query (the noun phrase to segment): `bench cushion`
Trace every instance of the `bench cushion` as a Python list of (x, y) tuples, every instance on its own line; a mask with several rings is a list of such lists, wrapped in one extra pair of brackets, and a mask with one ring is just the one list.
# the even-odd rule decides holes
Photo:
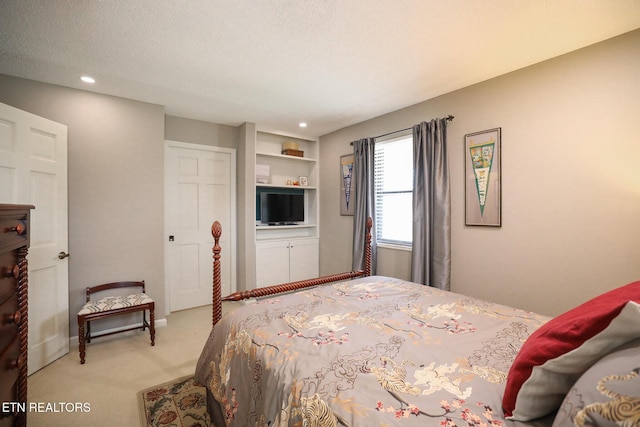
[(78, 314), (79, 316), (94, 313), (98, 313), (123, 308), (136, 306), (154, 302), (149, 296), (143, 293), (124, 296), (108, 296), (95, 301), (89, 301), (82, 307)]

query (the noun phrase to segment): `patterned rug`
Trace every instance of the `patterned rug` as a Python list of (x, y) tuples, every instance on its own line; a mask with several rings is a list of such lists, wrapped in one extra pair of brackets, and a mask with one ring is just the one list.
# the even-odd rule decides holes
[(191, 375), (146, 389), (138, 393), (138, 401), (141, 420), (141, 426), (156, 427), (212, 427), (206, 408), (206, 393), (205, 388), (194, 384), (193, 375)]

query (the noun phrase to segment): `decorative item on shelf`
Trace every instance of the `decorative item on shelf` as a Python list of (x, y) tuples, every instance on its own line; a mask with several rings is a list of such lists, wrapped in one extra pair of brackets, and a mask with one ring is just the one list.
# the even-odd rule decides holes
[(285, 150), (289, 149), (294, 150), (299, 150), (299, 145), (297, 142), (291, 141), (286, 141), (282, 143), (282, 150)]
[(308, 180), (306, 176), (300, 176), (299, 179), (299, 184), (302, 186), (307, 186), (308, 184)]
[(286, 155), (300, 157), (304, 157), (304, 151), (288, 149), (286, 149), (281, 151), (281, 153)]
[(299, 144), (293, 141), (287, 141), (282, 143), (282, 149), (281, 154), (300, 157), (304, 157), (304, 151), (299, 150)]
[(256, 183), (263, 184), (268, 184), (269, 182), (270, 170), (270, 166), (268, 165), (256, 164)]

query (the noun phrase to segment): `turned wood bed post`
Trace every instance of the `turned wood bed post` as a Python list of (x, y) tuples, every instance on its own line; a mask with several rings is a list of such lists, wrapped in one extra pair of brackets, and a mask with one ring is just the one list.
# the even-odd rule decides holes
[(212, 309), (212, 325), (215, 325), (220, 320), (222, 315), (221, 306), (221, 290), (220, 257), (221, 248), (219, 244), (219, 240), (222, 233), (221, 225), (217, 220), (212, 224), (211, 231), (214, 241), (214, 245), (212, 250), (214, 262), (213, 263), (213, 286)]
[(371, 232), (373, 224), (373, 221), (371, 217), (368, 217), (366, 223), (365, 246), (364, 272), (364, 276), (371, 276), (371, 259), (372, 255), (371, 242), (372, 237)]

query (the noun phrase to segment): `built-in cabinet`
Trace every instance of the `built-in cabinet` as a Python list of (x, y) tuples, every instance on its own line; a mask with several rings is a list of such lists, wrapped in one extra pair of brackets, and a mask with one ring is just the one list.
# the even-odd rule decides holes
[[(245, 209), (245, 224), (252, 223), (252, 228), (249, 232), (253, 237), (253, 246), (244, 250), (253, 250), (255, 255), (255, 265), (246, 265), (246, 288), (251, 289), (257, 287), (317, 277), (319, 273), (319, 231), (318, 227), (319, 209), (319, 186), (318, 145), (317, 141), (291, 136), (255, 130), (255, 146), (247, 148), (249, 154), (252, 150), (255, 163), (246, 167), (245, 179), (253, 181), (249, 187), (253, 193), (246, 198), (248, 205)], [(304, 195), (304, 221), (299, 221), (294, 225), (269, 225), (261, 222), (260, 211), (260, 192), (275, 192)], [(283, 154), (284, 147), (295, 145), (302, 155)], [(249, 143), (253, 142), (251, 136), (247, 134), (246, 139)], [(253, 209), (249, 207), (252, 201)]]
[(319, 269), (319, 243), (317, 238), (309, 239), (275, 240), (260, 241), (256, 243), (256, 281), (257, 287), (265, 286), (302, 280), (317, 277)]

